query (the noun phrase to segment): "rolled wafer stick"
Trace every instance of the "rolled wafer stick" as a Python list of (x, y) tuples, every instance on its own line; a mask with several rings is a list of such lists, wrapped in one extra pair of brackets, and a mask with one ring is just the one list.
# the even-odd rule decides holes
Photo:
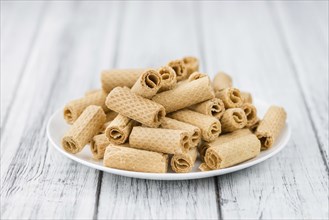
[(113, 111), (108, 111), (110, 112), (106, 113), (106, 122), (108, 122), (114, 120), (114, 118), (119, 114)]
[(100, 89), (90, 89), (92, 90), (87, 90), (89, 91), (85, 92), (85, 96), (86, 96), (99, 92), (103, 91)]
[(231, 108), (235, 108), (240, 107), (243, 103), (239, 90), (235, 88), (225, 88), (225, 89), (215, 92), (215, 96), (223, 101), (226, 109)]
[(251, 125), (249, 128), (251, 132), (255, 133), (261, 121), (258, 117), (257, 120), (255, 123), (256, 124)]
[(140, 68), (138, 69), (118, 69), (106, 70), (101, 73), (101, 79), (102, 89), (107, 93), (108, 93), (113, 89), (116, 87), (126, 87), (131, 88), (135, 83), (142, 73), (143, 73), (148, 69), (146, 68)]
[(204, 159), (207, 149), (210, 147), (207, 143), (209, 142), (203, 142), (197, 146), (198, 151), (200, 156), (201, 161), (204, 161)]
[(106, 149), (103, 162), (104, 166), (117, 169), (133, 171), (141, 172), (158, 173), (166, 173), (168, 169), (168, 155), (161, 153), (131, 148), (129, 147), (118, 146), (110, 144)]
[(247, 120), (246, 128), (247, 126), (248, 128), (255, 124), (258, 120), (256, 107), (253, 105), (249, 103), (244, 103), (241, 107), (245, 113)]
[(191, 148), (187, 153), (175, 154), (171, 159), (171, 167), (174, 172), (179, 173), (186, 173), (191, 171), (194, 166), (197, 156), (197, 149), (195, 148)]
[(224, 104), (221, 100), (217, 98), (213, 98), (213, 99), (208, 100), (201, 103), (190, 106), (189, 109), (203, 114), (212, 116), (218, 119), (220, 119), (224, 113), (225, 112), (225, 108)]
[(208, 167), (206, 163), (201, 163), (198, 168), (199, 168), (199, 170), (203, 171), (201, 172), (209, 171), (212, 169)]
[(129, 139), (129, 143), (131, 147), (140, 149), (153, 151), (162, 153), (175, 154), (184, 153), (188, 151), (190, 147), (190, 142), (188, 132), (183, 130), (164, 129), (156, 128), (138, 127), (134, 127), (130, 135)]
[(210, 84), (208, 76), (200, 79), (187, 83), (181, 85), (171, 90), (156, 94), (152, 99), (154, 101), (160, 104), (165, 108), (167, 113), (179, 110), (194, 104), (202, 102), (209, 99), (214, 98), (214, 94)]
[(220, 120), (222, 127), (222, 132), (225, 133), (234, 131), (242, 128), (246, 126), (247, 122), (247, 119), (244, 111), (240, 108), (230, 108), (232, 109), (227, 109)]
[(284, 108), (277, 106), (270, 106), (270, 107), (267, 111), (264, 117), (261, 121), (255, 133), (261, 142), (262, 146), (262, 150), (270, 148), (273, 144), (279, 135), (282, 129), (284, 128), (286, 119), (286, 113), (284, 109)]
[(140, 75), (140, 76), (135, 83), (131, 89), (131, 93), (132, 92), (145, 98), (151, 99), (149, 98), (151, 98), (157, 93), (161, 86), (161, 76), (156, 70), (152, 69), (148, 69)]
[(169, 117), (173, 118), (180, 121), (191, 124), (200, 128), (202, 137), (203, 140), (208, 141), (213, 141), (221, 132), (221, 125), (218, 119), (215, 118), (211, 116), (206, 115), (186, 109), (178, 111), (177, 111), (169, 115)]
[(90, 143), (90, 148), (94, 159), (101, 159), (104, 157), (104, 153), (106, 148), (110, 143), (105, 134), (100, 134), (93, 137), (91, 142)]
[(247, 160), (256, 157), (260, 153), (260, 149), (261, 145), (260, 142), (255, 135), (249, 134), (232, 140), (228, 142), (221, 144), (207, 143), (211, 146), (207, 149), (205, 157), (205, 161), (208, 167), (212, 169), (219, 169), (229, 167), (238, 164)]
[(129, 118), (119, 114), (107, 127), (105, 130), (105, 135), (111, 143), (116, 144), (122, 144), (126, 142), (132, 129), (132, 128), (136, 123), (132, 120)]
[(101, 106), (103, 108), (104, 112), (108, 112), (110, 110), (105, 106), (106, 95), (103, 91), (99, 91), (79, 99), (71, 101), (65, 105), (63, 113), (64, 114), (64, 118), (68, 124), (73, 124), (81, 114), (88, 106), (93, 105)]
[(115, 111), (124, 116), (128, 117), (145, 125), (151, 127), (159, 127), (161, 119), (165, 116), (166, 112), (163, 106), (157, 103), (137, 95), (132, 92), (127, 88), (117, 87), (110, 92), (106, 100), (106, 104), (111, 110)]
[(200, 72), (194, 72), (188, 77), (187, 81), (190, 82), (204, 77), (208, 77), (206, 76), (208, 75)]
[(107, 127), (108, 127), (111, 122), (112, 121), (107, 121), (109, 122), (105, 122), (99, 132), (99, 134), (104, 134)]
[(219, 91), (224, 89), (232, 87), (232, 78), (227, 74), (221, 71), (215, 75), (213, 82), (213, 87), (215, 91)]
[(164, 66), (160, 68), (159, 67), (158, 71), (161, 76), (162, 81), (161, 86), (161, 87), (158, 92), (160, 92), (172, 89), (176, 86), (177, 82), (176, 75), (175, 71), (169, 66)]
[(177, 82), (185, 79), (188, 77), (187, 72), (187, 68), (183, 61), (184, 60), (172, 60), (174, 61), (170, 61), (167, 65), (169, 66), (175, 71), (176, 75)]
[(240, 92), (241, 100), (242, 98), (243, 103), (252, 103), (253, 101), (251, 93), (247, 92)]
[(182, 59), (185, 65), (187, 70), (187, 74), (188, 76), (195, 72), (199, 70), (199, 60), (195, 57), (189, 56), (185, 56), (187, 57), (183, 57), (183, 59)]
[(171, 118), (165, 117), (164, 117), (161, 122), (161, 127), (166, 129), (183, 130), (187, 131), (189, 134), (191, 143), (190, 144), (190, 148), (193, 148), (198, 145), (201, 139), (201, 130), (197, 127), (190, 124), (179, 121)]
[(99, 106), (92, 105), (87, 107), (79, 117), (73, 124), (66, 133), (62, 139), (62, 145), (65, 150), (69, 152), (74, 154), (79, 152), (83, 149), (86, 144), (90, 142), (93, 137), (99, 132), (102, 126), (105, 123), (106, 117), (103, 109)]

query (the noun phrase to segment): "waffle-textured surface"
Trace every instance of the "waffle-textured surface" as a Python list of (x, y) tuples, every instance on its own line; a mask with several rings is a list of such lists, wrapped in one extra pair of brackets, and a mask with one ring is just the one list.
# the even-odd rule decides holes
[(101, 159), (104, 157), (104, 153), (106, 148), (110, 143), (105, 134), (100, 134), (93, 137), (90, 143), (90, 149), (92, 153), (94, 159)]
[(224, 113), (225, 111), (225, 107), (223, 101), (218, 98), (212, 98), (212, 99), (196, 104), (189, 107), (188, 107), (189, 109), (203, 114), (212, 116), (218, 119), (220, 119)]
[(247, 118), (244, 111), (240, 108), (230, 108), (232, 109), (227, 109), (220, 120), (222, 127), (222, 131), (223, 133), (232, 132), (236, 130), (240, 129), (246, 126), (247, 122)]
[(135, 83), (131, 89), (132, 92), (145, 98), (151, 99), (149, 98), (151, 98), (157, 93), (161, 86), (162, 80), (162, 78), (160, 74), (156, 70), (152, 69), (148, 69), (140, 75), (140, 76)]
[(105, 135), (111, 143), (118, 144), (122, 144), (126, 142), (127, 141), (133, 126), (135, 124), (133, 120), (129, 118), (119, 114), (120, 115), (117, 115), (115, 119), (109, 124), (105, 130)]

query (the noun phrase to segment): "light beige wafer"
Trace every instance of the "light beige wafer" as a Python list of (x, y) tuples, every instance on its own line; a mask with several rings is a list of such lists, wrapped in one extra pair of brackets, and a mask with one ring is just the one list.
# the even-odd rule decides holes
[(234, 131), (242, 128), (246, 126), (247, 122), (247, 119), (244, 111), (240, 108), (230, 108), (225, 111), (221, 119), (220, 120), (222, 127), (222, 132), (225, 133)]
[(213, 98), (213, 99), (208, 100), (188, 107), (189, 109), (203, 114), (212, 116), (218, 119), (220, 119), (224, 113), (225, 112), (225, 108), (224, 104), (221, 100), (217, 98)]
[(285, 125), (286, 117), (286, 113), (284, 109), (284, 108), (277, 106), (271, 106), (267, 111), (264, 117), (257, 128), (256, 133), (255, 133), (261, 142), (262, 146), (262, 149), (267, 149), (271, 147), (281, 132)]
[(173, 118), (180, 121), (191, 124), (200, 128), (201, 129), (202, 139), (206, 141), (213, 141), (221, 132), (221, 125), (219, 121), (219, 120), (214, 117), (206, 115), (186, 109), (178, 111), (177, 111), (169, 115), (169, 117)]
[(101, 80), (102, 88), (105, 92), (109, 93), (110, 91), (116, 87), (126, 87), (131, 88), (135, 83), (142, 73), (146, 71), (148, 69), (146, 68), (140, 68), (138, 69), (118, 69), (106, 70), (101, 73)]
[(85, 92), (85, 96), (87, 96), (95, 93), (103, 91), (100, 89), (92, 89), (90, 90), (89, 90)]
[(208, 77), (206, 76), (208, 75), (200, 72), (194, 72), (188, 77), (187, 82), (190, 82), (204, 77)]
[(108, 111), (110, 112), (106, 113), (106, 122), (108, 122), (114, 120), (114, 118), (119, 114), (113, 111)]
[(261, 121), (258, 117), (257, 120), (255, 123), (256, 124), (251, 125), (249, 128), (251, 132), (255, 133)]
[(129, 143), (131, 147), (158, 152), (172, 154), (184, 153), (188, 151), (190, 147), (190, 141), (188, 132), (183, 130), (164, 129), (156, 128), (138, 127), (134, 127), (130, 135), (129, 139)]
[(242, 104), (241, 108), (245, 113), (247, 120), (246, 128), (247, 126), (248, 128), (255, 124), (258, 120), (256, 107), (252, 104), (248, 103), (243, 103), (245, 104)]
[(253, 101), (251, 93), (247, 92), (240, 92), (240, 95), (242, 99), (243, 103), (252, 103)]
[(199, 60), (195, 57), (189, 56), (185, 56), (187, 57), (183, 57), (183, 59), (182, 59), (185, 65), (187, 70), (187, 74), (188, 76), (195, 72), (199, 70)]
[(209, 78), (205, 77), (188, 83), (185, 83), (171, 90), (166, 91), (155, 95), (152, 100), (160, 104), (165, 108), (167, 113), (179, 110), (194, 104), (202, 102), (209, 99), (214, 98), (214, 94), (212, 89), (210, 85)]
[(215, 91), (219, 91), (224, 89), (232, 87), (232, 79), (229, 75), (224, 72), (220, 71), (215, 76), (213, 82), (213, 87)]
[(169, 66), (163, 66), (158, 69), (158, 71), (161, 76), (162, 81), (161, 83), (161, 87), (158, 92), (160, 92), (172, 89), (176, 86), (177, 82), (176, 75), (175, 71)]
[(208, 167), (206, 163), (201, 163), (198, 168), (199, 168), (199, 170), (203, 171), (201, 172), (209, 171), (212, 169)]
[(92, 105), (87, 107), (79, 117), (73, 124), (66, 133), (62, 139), (62, 145), (65, 150), (71, 153), (77, 153), (81, 151), (87, 143), (89, 143), (94, 136), (99, 132), (102, 126), (105, 123), (106, 117), (103, 109), (99, 106)]
[(169, 66), (175, 71), (176, 75), (177, 82), (185, 79), (188, 77), (187, 72), (187, 68), (183, 61), (184, 60), (172, 60), (174, 61), (170, 61), (167, 65)]
[(195, 148), (191, 148), (187, 153), (175, 154), (171, 159), (171, 167), (174, 172), (179, 173), (186, 173), (191, 171), (194, 166), (197, 156), (197, 149)]
[(126, 142), (129, 136), (133, 126), (136, 124), (134, 121), (129, 118), (119, 114), (107, 127), (105, 131), (105, 134), (108, 139), (111, 143), (118, 144), (122, 144)]
[(210, 147), (207, 143), (209, 142), (200, 142), (202, 143), (197, 146), (197, 147), (200, 157), (201, 161), (204, 161), (204, 156), (205, 158), (206, 150)]
[(106, 149), (103, 162), (104, 166), (117, 169), (133, 171), (139, 172), (158, 173), (166, 173), (168, 169), (168, 155), (161, 153), (131, 148), (129, 147), (118, 146), (110, 144)]
[(255, 157), (260, 153), (260, 149), (261, 145), (260, 142), (256, 136), (252, 134), (249, 134), (222, 144), (207, 143), (211, 146), (207, 149), (205, 157), (205, 161), (208, 167), (212, 169), (219, 169), (229, 167), (240, 163)]
[(104, 112), (108, 112), (110, 110), (105, 106), (106, 95), (103, 91), (99, 91), (79, 99), (71, 101), (65, 105), (63, 113), (64, 114), (64, 118), (68, 124), (73, 124), (81, 114), (88, 106), (93, 105), (101, 106), (103, 108)]
[(225, 88), (225, 89), (215, 92), (215, 96), (223, 101), (226, 109), (231, 108), (235, 108), (240, 107), (243, 103), (239, 90), (235, 88)]
[(94, 159), (101, 159), (104, 157), (104, 153), (106, 148), (110, 143), (105, 134), (100, 134), (93, 137), (90, 143), (90, 148)]
[(149, 70), (144, 71), (137, 80), (131, 89), (131, 93), (132, 92), (145, 98), (146, 98), (150, 99), (151, 98), (157, 93), (161, 86), (161, 76), (156, 70), (152, 69), (147, 69)]
[(189, 134), (191, 143), (190, 144), (190, 148), (192, 148), (198, 145), (201, 139), (201, 130), (197, 127), (190, 124), (173, 119), (172, 118), (164, 117), (161, 122), (161, 127), (166, 129), (183, 130), (187, 131)]
[(99, 132), (99, 134), (104, 134), (106, 129), (109, 125), (111, 122), (112, 121), (107, 121), (109, 122), (105, 122), (102, 126)]
[(151, 127), (158, 127), (160, 124), (160, 120), (164, 117), (166, 113), (164, 107), (157, 103), (137, 95), (132, 92), (127, 88), (117, 87), (110, 92), (106, 100), (106, 104), (111, 110), (115, 111), (124, 116), (128, 117), (145, 125)]

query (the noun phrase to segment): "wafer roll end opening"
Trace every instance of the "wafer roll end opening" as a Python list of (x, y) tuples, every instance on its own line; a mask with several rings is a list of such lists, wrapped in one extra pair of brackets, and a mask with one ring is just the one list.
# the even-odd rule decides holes
[(125, 135), (124, 134), (119, 128), (113, 127), (108, 127), (107, 129), (106, 127), (105, 134), (106, 136), (110, 142), (117, 144), (123, 144), (125, 139)]
[(192, 167), (188, 162), (186, 159), (182, 158), (176, 159), (175, 156), (171, 159), (171, 166), (172, 168), (175, 172), (186, 173), (191, 171)]
[(188, 133), (184, 133), (182, 134), (181, 143), (183, 147), (183, 149), (186, 153), (189, 149), (190, 147), (190, 142), (189, 138)]
[(62, 145), (65, 151), (69, 152), (70, 153), (74, 153), (72, 154), (78, 153), (81, 149), (78, 147), (76, 142), (70, 137), (64, 137), (62, 140)]
[(197, 129), (194, 129), (194, 131), (191, 137), (191, 141), (193, 146), (197, 146), (195, 145), (199, 144), (201, 137), (201, 130), (199, 128), (195, 128)]
[(67, 123), (72, 124), (73, 124), (73, 123), (77, 117), (76, 117), (74, 113), (70, 107), (66, 106), (64, 109), (63, 113), (64, 115), (64, 119), (65, 119)]
[(159, 109), (157, 113), (156, 115), (155, 113), (154, 122), (160, 125), (161, 122), (164, 117), (165, 117), (166, 113), (164, 108), (163, 107)]
[(263, 150), (267, 149), (271, 147), (273, 143), (273, 138), (272, 136), (265, 133), (257, 133), (256, 135), (259, 140), (260, 140), (261, 144), (261, 149)]
[(205, 156), (205, 161), (208, 167), (210, 167), (212, 169), (218, 169), (220, 168), (221, 160), (221, 159), (218, 154), (217, 154), (210, 148), (208, 149), (207, 150)]
[(235, 104), (237, 106), (241, 105), (242, 104), (242, 100), (240, 92), (238, 89), (233, 88), (230, 93), (230, 99), (234, 105)]
[(144, 81), (146, 86), (151, 89), (153, 89), (159, 87), (161, 82), (161, 76), (154, 70), (151, 70), (147, 71)]

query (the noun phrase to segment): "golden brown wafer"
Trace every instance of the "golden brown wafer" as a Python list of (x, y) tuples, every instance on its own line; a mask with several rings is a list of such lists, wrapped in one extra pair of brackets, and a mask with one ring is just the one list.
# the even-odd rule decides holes
[(251, 125), (249, 128), (251, 132), (255, 133), (261, 121), (258, 117), (257, 120), (255, 123), (256, 124)]
[(246, 103), (242, 104), (241, 108), (245, 113), (247, 120), (246, 128), (247, 126), (248, 128), (255, 124), (258, 120), (256, 107), (253, 105), (249, 103)]
[(188, 78), (186, 81), (189, 82), (199, 79), (204, 77), (208, 77), (206, 76), (208, 75), (200, 72), (193, 72)]
[(194, 166), (196, 160), (197, 154), (197, 149), (195, 148), (191, 148), (187, 153), (175, 154), (171, 159), (171, 167), (174, 172), (179, 173), (186, 173), (191, 171)]
[(226, 109), (231, 108), (235, 108), (240, 107), (243, 103), (239, 90), (235, 88), (225, 88), (225, 89), (218, 91), (215, 94), (215, 96), (223, 101)]
[(189, 109), (203, 114), (212, 116), (218, 119), (220, 119), (224, 113), (225, 112), (225, 108), (224, 104), (221, 100), (217, 98), (213, 98), (213, 99), (208, 100), (188, 107)]
[(199, 60), (195, 57), (189, 56), (185, 56), (187, 57), (183, 57), (182, 61), (183, 61), (185, 65), (187, 70), (187, 74), (188, 76), (195, 72), (199, 70)]
[(209, 142), (200, 142), (202, 143), (197, 146), (197, 147), (200, 157), (201, 161), (204, 161), (204, 156), (205, 158), (206, 150), (210, 147), (207, 143)]
[(117, 87), (110, 92), (106, 100), (106, 105), (112, 110), (117, 112), (122, 115), (132, 119), (150, 127), (158, 127), (160, 124), (160, 120), (166, 115), (164, 107), (157, 103), (137, 95), (132, 92), (127, 88)]
[(224, 89), (232, 87), (232, 78), (227, 74), (221, 71), (215, 75), (213, 82), (213, 87), (215, 91), (219, 91)]
[(166, 173), (168, 169), (168, 155), (161, 153), (153, 152), (144, 150), (136, 149), (128, 147), (118, 146), (110, 144), (106, 149), (103, 162), (104, 166), (117, 169), (133, 171), (139, 172), (160, 173)]
[(161, 86), (161, 76), (156, 70), (152, 69), (147, 69), (149, 70), (144, 71), (137, 80), (131, 89), (131, 93), (132, 92), (145, 98), (146, 98), (150, 99), (151, 98), (157, 93)]
[(170, 61), (167, 65), (169, 66), (175, 71), (176, 75), (177, 82), (185, 79), (188, 77), (187, 72), (187, 68), (183, 61), (184, 60), (172, 60), (174, 61)]
[(94, 159), (101, 159), (104, 157), (104, 153), (106, 148), (110, 143), (105, 134), (100, 134), (93, 137), (91, 142), (90, 143), (90, 148)]
[(172, 89), (176, 86), (177, 82), (176, 75), (175, 71), (169, 66), (164, 66), (160, 68), (159, 67), (158, 71), (161, 76), (162, 81), (161, 86), (161, 87), (158, 92), (160, 92)]
[(200, 168), (198, 169), (202, 171), (203, 172), (212, 170), (206, 165), (208, 164), (205, 163), (201, 163), (198, 168)]
[(215, 118), (211, 116), (206, 115), (186, 109), (178, 111), (177, 111), (169, 115), (169, 117), (173, 118), (180, 121), (191, 124), (200, 128), (201, 129), (202, 139), (206, 141), (213, 141), (221, 132), (221, 125), (218, 119)]
[(114, 118), (119, 114), (113, 111), (108, 111), (110, 112), (106, 113), (106, 122), (108, 122), (114, 120)]
[(284, 109), (284, 108), (277, 106), (270, 106), (270, 107), (267, 111), (264, 117), (257, 128), (256, 133), (255, 133), (261, 142), (262, 146), (262, 150), (270, 148), (280, 134), (285, 125), (286, 117), (286, 113)]
[(183, 130), (164, 129), (156, 128), (138, 127), (134, 127), (130, 135), (129, 139), (129, 143), (131, 147), (140, 149), (153, 151), (162, 153), (175, 154), (187, 152), (190, 147), (190, 141), (188, 132)]
[(69, 129), (64, 136), (62, 140), (62, 146), (66, 151), (74, 154), (79, 152), (83, 149), (86, 144), (90, 142), (93, 137), (99, 132), (102, 126), (105, 123), (106, 117), (103, 109), (99, 106), (92, 105), (87, 107), (79, 117), (73, 124)]
[(222, 132), (225, 133), (234, 131), (242, 128), (246, 126), (247, 122), (247, 120), (246, 116), (244, 112), (241, 108), (230, 108), (225, 111), (221, 119), (220, 120), (222, 127)]
[(241, 100), (242, 98), (243, 103), (252, 103), (253, 101), (253, 99), (251, 93), (247, 92), (240, 92)]
[(208, 143), (209, 147), (206, 152), (205, 159), (206, 165), (212, 169), (219, 169), (229, 167), (240, 163), (255, 157), (260, 153), (260, 149), (261, 145), (260, 142), (256, 136), (252, 134), (247, 135), (243, 136), (222, 144), (218, 144)]
[(107, 127), (105, 131), (105, 134), (109, 141), (114, 144), (122, 144), (126, 142), (129, 136), (133, 126), (136, 124), (134, 121), (127, 117), (120, 115), (118, 115)]

